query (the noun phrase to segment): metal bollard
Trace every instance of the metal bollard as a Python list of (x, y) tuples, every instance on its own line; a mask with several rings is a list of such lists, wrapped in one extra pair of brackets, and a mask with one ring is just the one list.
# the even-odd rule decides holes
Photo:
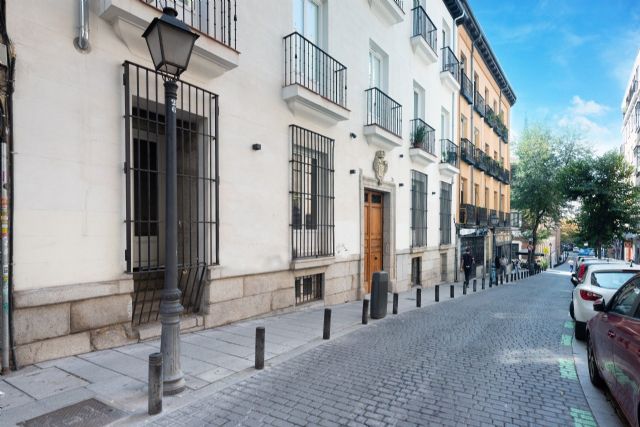
[(507, 273), (505, 273), (505, 283), (509, 283), (509, 274)]
[(476, 292), (477, 284), (477, 279), (474, 278), (473, 283), (473, 292)]
[(489, 288), (492, 288), (493, 282), (492, 278), (490, 278), (489, 281)]
[(500, 285), (503, 285), (504, 283), (504, 275), (500, 275)]
[(393, 293), (393, 313), (394, 315), (398, 314), (398, 300), (399, 296), (398, 293)]
[(454, 285), (450, 285), (450, 298), (454, 298)]
[(331, 316), (331, 309), (327, 308), (325, 308), (324, 315), (323, 339), (327, 340), (330, 339)]
[(421, 288), (417, 288), (416, 291), (416, 307), (420, 308), (421, 306)]
[(255, 350), (255, 369), (260, 370), (264, 368), (265, 341), (265, 327), (256, 327)]
[(484, 290), (485, 290), (485, 278), (483, 275), (481, 283), (481, 289)]
[(466, 295), (467, 293), (467, 284), (465, 283), (463, 283), (463, 295)]
[(435, 302), (439, 302), (439, 285), (435, 285)]
[(369, 300), (367, 299), (363, 299), (362, 318), (362, 324), (366, 325), (367, 323), (368, 325), (369, 302)]
[(148, 381), (148, 415), (154, 415), (162, 412), (163, 379), (162, 374), (162, 354), (158, 352), (149, 355)]

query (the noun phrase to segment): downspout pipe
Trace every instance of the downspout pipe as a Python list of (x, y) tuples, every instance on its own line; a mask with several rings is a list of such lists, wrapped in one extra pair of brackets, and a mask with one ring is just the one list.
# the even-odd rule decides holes
[(89, 31), (89, 0), (79, 0), (79, 17), (78, 36), (74, 40), (74, 46), (80, 51), (86, 53), (90, 52)]

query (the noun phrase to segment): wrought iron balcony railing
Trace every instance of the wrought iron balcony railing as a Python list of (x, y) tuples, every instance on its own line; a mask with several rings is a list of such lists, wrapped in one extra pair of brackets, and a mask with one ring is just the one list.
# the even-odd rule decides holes
[(458, 168), (458, 146), (450, 140), (446, 139), (441, 139), (441, 163), (447, 163), (457, 168)]
[(496, 125), (496, 119), (497, 117), (494, 111), (490, 106), (486, 105), (486, 113), (484, 118), (486, 123), (491, 127), (494, 128)]
[(411, 147), (421, 149), (431, 154), (435, 155), (435, 129), (421, 119), (415, 119), (411, 121), (412, 132), (411, 135)]
[(473, 86), (472, 82), (467, 75), (463, 72), (460, 73), (461, 92), (462, 96), (466, 99), (469, 104), (471, 104), (474, 102), (473, 97)]
[(489, 158), (483, 151), (476, 147), (475, 151), (476, 167), (484, 172), (487, 172), (489, 167), (488, 162)]
[(366, 90), (367, 104), (367, 121), (366, 125), (376, 125), (401, 138), (402, 120), (402, 106), (379, 89), (374, 87)]
[(422, 6), (418, 5), (413, 10), (413, 36), (421, 36), (433, 50), (436, 53), (437, 41), (437, 29)]
[(442, 65), (442, 71), (451, 73), (455, 80), (459, 82), (459, 61), (454, 53), (449, 46), (442, 48), (442, 56), (443, 60)]
[(404, 11), (403, 4), (403, 0), (394, 0), (394, 1), (399, 8)]
[(236, 0), (139, 0), (160, 10), (166, 7), (173, 7), (178, 13), (177, 18), (201, 33), (218, 41), (231, 48), (236, 49), (237, 29), (237, 15)]
[(461, 204), (459, 217), (460, 219), (460, 223), (463, 224), (476, 225), (476, 207), (471, 204)]
[(499, 223), (498, 226), (503, 227), (509, 227), (511, 223), (510, 218), (510, 214), (507, 212), (499, 211), (498, 215), (499, 219)]
[(286, 86), (298, 84), (336, 104), (346, 108), (347, 104), (347, 68), (338, 61), (300, 34), (296, 32), (284, 37), (285, 61), (285, 72), (284, 85)]
[(488, 221), (487, 210), (487, 208), (483, 207), (477, 207), (476, 205), (476, 224), (479, 225), (487, 225)]
[(476, 155), (475, 151), (476, 149), (472, 143), (466, 138), (461, 138), (460, 153), (461, 159), (469, 164), (474, 165), (476, 164)]
[(474, 96), (474, 110), (479, 113), (483, 118), (486, 115), (485, 102), (483, 95), (482, 97), (479, 92), (475, 91)]

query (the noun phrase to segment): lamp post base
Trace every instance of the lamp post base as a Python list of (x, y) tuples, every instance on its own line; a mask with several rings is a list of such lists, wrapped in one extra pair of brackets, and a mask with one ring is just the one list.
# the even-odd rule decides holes
[(170, 303), (161, 308), (161, 321), (162, 325), (161, 338), (161, 351), (163, 359), (163, 395), (174, 395), (184, 391), (186, 384), (184, 379), (184, 375), (181, 369), (180, 350), (180, 315), (182, 308), (177, 301), (172, 304)]

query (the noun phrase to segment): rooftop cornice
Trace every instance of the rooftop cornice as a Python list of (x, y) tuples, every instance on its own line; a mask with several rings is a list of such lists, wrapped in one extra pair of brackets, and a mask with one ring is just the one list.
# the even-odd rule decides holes
[(454, 17), (461, 15), (461, 12), (454, 16), (452, 12), (460, 10), (464, 12), (464, 18), (458, 21), (458, 25), (463, 25), (472, 39), (481, 56), (501, 90), (509, 102), (512, 107), (516, 101), (516, 96), (490, 45), (488, 40), (472, 11), (467, 0), (443, 0), (445, 4)]

